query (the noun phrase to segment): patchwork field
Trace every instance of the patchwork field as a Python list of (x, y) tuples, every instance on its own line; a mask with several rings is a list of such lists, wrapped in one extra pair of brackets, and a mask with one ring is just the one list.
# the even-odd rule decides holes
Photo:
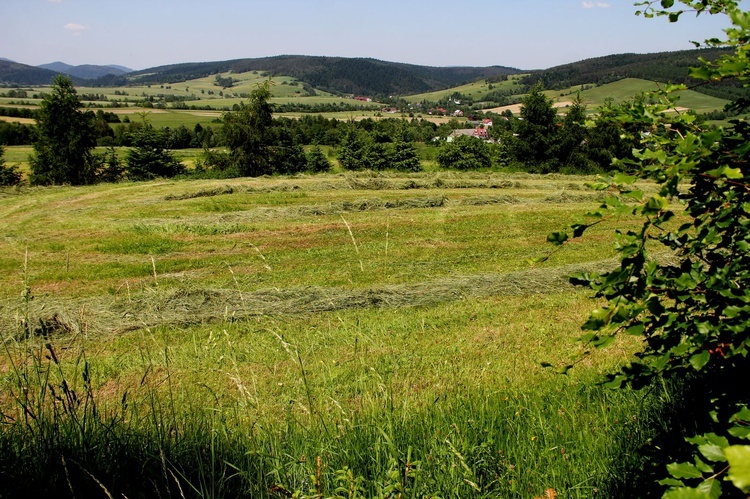
[(550, 251), (544, 238), (595, 206), (595, 194), (586, 188), (587, 177), (440, 173), (410, 175), (358, 174), (205, 181), (171, 181), (4, 191), (0, 196), (0, 301), (4, 354), (0, 363), (0, 465), (5, 493), (36, 487), (40, 493), (155, 495), (286, 497), (332, 497), (343, 490), (358, 491), (345, 497), (593, 497), (623, 497), (644, 484), (633, 481), (630, 473), (648, 461), (650, 439), (669, 425), (661, 393), (611, 392), (595, 384), (603, 373), (628, 360), (635, 342), (597, 353), (564, 377), (540, 364), (563, 365), (581, 347), (572, 342), (593, 303), (586, 293), (568, 286), (566, 278), (573, 270), (611, 267), (611, 226), (600, 226), (582, 243), (573, 245), (534, 267), (526, 261)]

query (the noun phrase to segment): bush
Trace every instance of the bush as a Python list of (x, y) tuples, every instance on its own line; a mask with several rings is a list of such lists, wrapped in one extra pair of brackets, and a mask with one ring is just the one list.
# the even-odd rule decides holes
[(443, 145), (437, 157), (437, 161), (440, 166), (444, 168), (452, 168), (462, 170), (472, 170), (491, 167), (492, 162), (488, 146), (482, 141), (474, 137), (462, 136), (458, 136), (453, 141)]
[(322, 151), (319, 146), (315, 146), (307, 155), (307, 170), (313, 173), (320, 173), (329, 171), (332, 165), (326, 156)]
[(0, 186), (14, 186), (22, 183), (22, 175), (17, 165), (9, 166), (5, 165), (4, 155), (5, 149), (1, 144), (0, 147)]
[(126, 171), (128, 178), (135, 180), (146, 180), (161, 177), (172, 177), (184, 173), (186, 167), (164, 148), (165, 139), (164, 134), (154, 129), (152, 125), (147, 123), (132, 134), (132, 140), (133, 148), (128, 152)]

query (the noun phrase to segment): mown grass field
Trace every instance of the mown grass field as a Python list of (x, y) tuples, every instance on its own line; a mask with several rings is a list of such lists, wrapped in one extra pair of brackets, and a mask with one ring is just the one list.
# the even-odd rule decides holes
[[(665, 87), (664, 83), (660, 85), (650, 81), (632, 78), (628, 78), (616, 82), (588, 89), (581, 92), (581, 96), (588, 105), (601, 105), (605, 103), (606, 99), (611, 98), (615, 104), (631, 98), (636, 95)], [(706, 95), (692, 90), (686, 90), (679, 93), (680, 97), (677, 106), (691, 109), (699, 113), (709, 112), (715, 110), (721, 110), (729, 101)]]
[(175, 181), (11, 190), (0, 193), (0, 305), (4, 353), (0, 362), (0, 468), (6, 495), (32, 491), (75, 496), (105, 492), (114, 496), (283, 497), (297, 490), (304, 497), (545, 497), (626, 497), (641, 484), (633, 478), (653, 448), (649, 440), (666, 426), (663, 393), (612, 392), (596, 385), (602, 374), (627, 361), (637, 344), (631, 341), (591, 356), (565, 377), (541, 366), (542, 361), (561, 366), (582, 347), (572, 342), (594, 301), (568, 285), (565, 276), (576, 270), (610, 267), (612, 223), (534, 267), (526, 260), (549, 252), (544, 238), (596, 205), (595, 194), (586, 189), (587, 177), (435, 172), (407, 176), (369, 173), (212, 181)]
[(492, 89), (489, 88), (490, 84), (486, 80), (482, 80), (444, 90), (406, 96), (405, 100), (412, 103), (420, 102), (424, 100), (435, 102), (448, 97), (456, 93), (460, 93), (471, 97), (475, 100), (479, 100), (490, 91), (497, 90), (511, 90), (520, 89), (519, 80), (525, 75), (511, 75), (506, 81), (500, 82), (492, 83)]

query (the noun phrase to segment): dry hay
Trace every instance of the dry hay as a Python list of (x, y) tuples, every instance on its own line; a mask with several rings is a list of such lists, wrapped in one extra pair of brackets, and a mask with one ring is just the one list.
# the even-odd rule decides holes
[(601, 193), (595, 193), (584, 194), (576, 193), (574, 194), (567, 191), (562, 191), (562, 192), (542, 198), (542, 202), (547, 203), (561, 204), (564, 203), (579, 203), (583, 202), (596, 201), (601, 198)]
[[(203, 289), (186, 287), (163, 290), (158, 287), (145, 287), (133, 297), (102, 297), (83, 301), (61, 300), (51, 296), (30, 303), (28, 315), (33, 323), (47, 322), (51, 316), (57, 324), (86, 324), (77, 329), (95, 332), (121, 332), (159, 326), (184, 326), (221, 321), (232, 321), (261, 316), (286, 316), (347, 309), (376, 307), (397, 308), (429, 306), (475, 297), (532, 295), (557, 293), (569, 288), (568, 275), (584, 270), (604, 271), (616, 265), (613, 259), (585, 265), (569, 265), (557, 268), (535, 269), (506, 273), (447, 276), (423, 282), (357, 289), (314, 287), (300, 287), (246, 291), (237, 288)], [(8, 306), (1, 316), (7, 319), (15, 315)], [(76, 328), (65, 326), (70, 331)], [(16, 309), (15, 317), (20, 317)]]
[(495, 205), (496, 204), (517, 204), (521, 202), (519, 199), (514, 196), (506, 195), (501, 195), (499, 196), (481, 196), (464, 198), (459, 200), (458, 204), (468, 206)]
[(443, 172), (439, 174), (414, 174), (407, 177), (392, 175), (386, 172), (359, 173), (359, 175), (347, 175), (340, 178), (325, 178), (313, 182), (313, 177), (301, 175), (294, 177), (298, 182), (281, 182), (269, 185), (253, 186), (228, 185), (179, 194), (168, 194), (164, 199), (170, 201), (231, 194), (243, 192), (252, 194), (257, 193), (345, 190), (380, 191), (387, 190), (399, 191), (408, 190), (449, 189), (520, 189), (527, 187), (517, 180), (483, 174), (475, 174), (458, 175), (451, 172)]
[(236, 192), (235, 188), (228, 186), (218, 187), (210, 189), (204, 189), (196, 192), (179, 194), (172, 194), (165, 196), (164, 200), (181, 200), (192, 199), (202, 197), (209, 197), (230, 194)]

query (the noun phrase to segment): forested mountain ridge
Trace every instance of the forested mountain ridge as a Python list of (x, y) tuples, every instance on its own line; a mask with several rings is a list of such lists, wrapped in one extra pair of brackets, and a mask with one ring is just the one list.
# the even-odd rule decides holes
[(689, 68), (699, 66), (698, 57), (708, 60), (714, 60), (732, 51), (722, 48), (710, 48), (645, 54), (625, 53), (593, 58), (554, 67), (545, 70), (532, 72), (522, 80), (529, 86), (541, 81), (544, 89), (562, 89), (578, 85), (593, 84), (604, 84), (628, 78), (635, 78), (666, 83), (685, 84), (699, 91), (719, 98), (730, 99), (737, 97), (739, 93), (746, 93), (738, 82), (728, 82), (705, 84), (689, 77)]
[(250, 71), (263, 71), (273, 75), (292, 76), (317, 88), (335, 93), (371, 95), (372, 96), (404, 95), (451, 87), (479, 79), (521, 73), (519, 69), (499, 66), (483, 67), (432, 67), (390, 62), (367, 58), (355, 58), (289, 55), (271, 57), (213, 62), (180, 64), (157, 67), (128, 74), (123, 81), (142, 84), (173, 83), (230, 71), (238, 73)]
[[(697, 82), (689, 78), (689, 68), (697, 65), (699, 56), (712, 61), (727, 51), (713, 48), (643, 54), (626, 53), (588, 59), (543, 70), (526, 71), (502, 66), (478, 67), (436, 67), (390, 62), (369, 58), (356, 58), (288, 55), (220, 61), (185, 63), (161, 66), (119, 75), (110, 74), (94, 79), (84, 79), (76, 75), (72, 76), (74, 83), (89, 86), (121, 86), (145, 84), (172, 84), (221, 73), (257, 71), (272, 76), (278, 75), (291, 76), (316, 88), (338, 94), (351, 94), (378, 97), (411, 95), (446, 89), (483, 79), (501, 78), (507, 75), (527, 73), (522, 82), (529, 86), (541, 81), (546, 89), (560, 89), (578, 85), (603, 84), (627, 78), (636, 78), (659, 82), (684, 83), (693, 87)], [(10, 61), (0, 60), (0, 83), (26, 85), (42, 85), (50, 83), (56, 72)], [(703, 85), (695, 89), (718, 98), (731, 99), (747, 93), (737, 82)]]
[(0, 83), (27, 85), (42, 85), (49, 84), (54, 77), (58, 73), (47, 69), (31, 66), (4, 59), (0, 59)]
[(61, 73), (67, 74), (73, 77), (84, 79), (95, 79), (110, 75), (119, 76), (130, 72), (133, 70), (121, 66), (109, 65), (92, 65), (90, 64), (74, 66), (61, 62), (55, 62), (41, 65), (37, 67)]

